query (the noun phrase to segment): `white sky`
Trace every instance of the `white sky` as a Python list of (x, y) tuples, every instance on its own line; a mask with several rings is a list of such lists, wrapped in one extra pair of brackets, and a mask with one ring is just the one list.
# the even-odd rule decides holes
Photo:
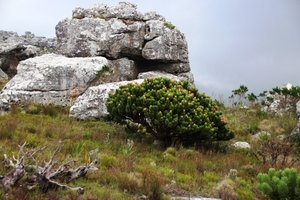
[[(223, 94), (223, 98), (227, 98), (232, 90), (243, 84), (256, 93), (289, 82), (300, 86), (300, 0), (183, 0), (164, 1), (160, 0), (130, 0), (137, 5), (141, 12), (156, 11), (164, 16), (181, 30), (185, 34), (188, 41), (190, 62), (197, 86), (200, 90), (216, 97)], [(22, 34), (26, 31), (31, 31), (37, 35), (51, 37), (55, 37), (55, 25), (62, 19), (71, 17), (72, 10), (76, 7), (90, 7), (98, 3), (105, 3), (109, 5), (115, 5), (119, 2), (115, 0), (106, 1), (84, 0), (0, 0), (0, 30), (14, 31)]]

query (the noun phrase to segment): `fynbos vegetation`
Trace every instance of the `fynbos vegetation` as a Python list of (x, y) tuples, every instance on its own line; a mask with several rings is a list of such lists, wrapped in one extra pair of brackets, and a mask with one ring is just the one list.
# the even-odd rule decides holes
[(142, 125), (155, 139), (163, 141), (166, 146), (173, 144), (180, 143), (188, 145), (192, 145), (204, 141), (211, 141), (228, 140), (233, 138), (233, 134), (225, 127), (226, 123), (221, 118), (221, 113), (216, 105), (208, 96), (201, 94), (192, 86), (187, 82), (182, 83), (168, 79), (161, 78), (145, 80), (141, 85), (136, 85), (132, 84), (121, 87), (115, 94), (111, 95), (107, 102), (107, 107), (113, 118), (119, 121), (124, 121), (129, 120), (135, 123)]

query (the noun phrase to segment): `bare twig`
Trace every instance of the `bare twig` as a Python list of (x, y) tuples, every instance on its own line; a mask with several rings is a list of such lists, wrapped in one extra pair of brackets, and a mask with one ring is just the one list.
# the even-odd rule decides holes
[[(16, 158), (13, 156), (11, 160), (5, 153), (4, 156), (4, 161), (6, 165), (13, 168), (8, 174), (4, 176), (0, 176), (0, 183), (6, 188), (10, 188), (16, 184), (25, 174), (26, 169), (30, 168), (35, 170), (33, 174), (27, 178), (26, 186), (27, 184), (28, 189), (39, 188), (44, 192), (47, 192), (48, 190), (61, 188), (62, 189), (67, 189), (83, 193), (84, 189), (81, 187), (71, 187), (67, 185), (60, 183), (52, 179), (58, 179), (63, 180), (67, 182), (77, 179), (86, 175), (89, 171), (93, 171), (98, 170), (97, 166), (98, 160), (98, 149), (91, 151), (90, 156), (94, 160), (87, 165), (80, 166), (75, 169), (71, 169), (71, 164), (75, 163), (75, 160), (71, 160), (66, 162), (54, 169), (57, 162), (55, 159), (56, 155), (60, 152), (62, 145), (60, 141), (55, 150), (51, 156), (49, 161), (45, 162), (44, 166), (39, 166), (35, 157), (36, 153), (43, 151), (46, 147), (37, 148), (30, 151), (25, 149), (26, 143), (19, 146), (19, 152)], [(25, 160), (30, 160), (35, 162), (35, 165), (25, 164)]]

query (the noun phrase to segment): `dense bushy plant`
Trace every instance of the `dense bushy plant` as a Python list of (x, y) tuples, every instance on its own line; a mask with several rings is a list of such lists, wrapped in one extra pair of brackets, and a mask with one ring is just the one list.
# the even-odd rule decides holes
[(114, 119), (120, 121), (130, 120), (143, 126), (147, 132), (152, 134), (157, 139), (163, 141), (166, 146), (179, 142), (190, 145), (200, 141), (230, 140), (234, 135), (226, 129), (225, 122), (221, 120), (221, 115), (215, 103), (207, 96), (198, 92), (196, 88), (191, 85), (187, 82), (179, 82), (163, 78), (157, 78), (155, 79), (147, 79), (141, 84), (131, 84), (123, 86), (108, 98), (107, 105), (108, 110)]
[(272, 168), (268, 171), (267, 175), (266, 173), (259, 173), (257, 177), (259, 182), (258, 187), (259, 190), (270, 199), (273, 200), (299, 200), (300, 198), (300, 174), (297, 173), (296, 169), (292, 168), (287, 168), (283, 170), (276, 170)]

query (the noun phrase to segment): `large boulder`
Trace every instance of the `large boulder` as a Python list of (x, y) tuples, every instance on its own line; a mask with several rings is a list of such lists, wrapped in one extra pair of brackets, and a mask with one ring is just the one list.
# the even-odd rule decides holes
[(146, 34), (144, 37), (146, 42), (142, 52), (143, 57), (147, 60), (154, 60), (164, 62), (174, 62), (181, 63), (179, 62), (188, 63), (188, 54), (187, 43), (183, 34), (177, 29), (173, 25), (167, 24), (169, 23), (157, 20), (151, 20), (146, 22)]
[[(143, 14), (139, 12), (134, 4), (122, 2), (112, 7), (102, 4), (89, 9), (77, 8), (73, 11), (72, 19), (65, 19), (59, 22), (56, 27), (57, 40), (37, 37), (27, 32), (25, 36), (19, 36), (15, 33), (6, 32), (0, 35), (0, 65), (4, 72), (17, 71), (16, 75), (7, 83), (0, 95), (0, 110), (7, 110), (13, 102), (24, 103), (34, 103), (64, 105), (72, 106), (70, 112), (71, 117), (82, 119), (99, 118), (107, 115), (105, 103), (109, 93), (115, 90), (122, 85), (134, 82), (139, 83), (147, 78), (164, 77), (180, 81), (187, 80), (193, 83), (194, 81), (189, 64), (187, 43), (183, 34), (162, 16), (154, 12), (150, 12)], [(43, 54), (49, 50), (53, 50), (56, 46), (55, 52), (61, 54)], [(0, 72), (0, 76), (5, 78), (5, 74)]]
[(121, 58), (125, 56), (140, 56), (144, 43), (143, 39), (144, 31), (144, 23), (138, 21), (128, 22), (114, 18), (110, 19), (94, 18), (85, 18), (81, 19), (66, 19), (62, 21), (56, 26), (57, 42), (57, 49), (59, 53), (71, 57), (105, 56), (111, 58)]
[(43, 37), (38, 37), (33, 34), (29, 32), (26, 32), (25, 35), (19, 36), (17, 33), (13, 32), (4, 31), (0, 31), (0, 68), (7, 74), (11, 77), (16, 74), (16, 68), (19, 62), (26, 59), (39, 55), (46, 53), (53, 52), (55, 48), (56, 40)]
[[(5, 86), (0, 96), (0, 99), (5, 102), (31, 103), (30, 102), (46, 104), (67, 105), (72, 105), (75, 99), (86, 90), (89, 86), (98, 81), (102, 82), (108, 79), (111, 82), (136, 78), (136, 74), (132, 73), (120, 73), (126, 70), (133, 72), (134, 62), (124, 59), (118, 62), (124, 63), (121, 68), (119, 65), (114, 65), (118, 61), (111, 61), (103, 57), (75, 58), (68, 58), (64, 56), (55, 54), (45, 54), (45, 55), (21, 61), (18, 67), (18, 72)], [(117, 70), (119, 73), (111, 73)]]
[(155, 70), (162, 70), (174, 74), (190, 72), (187, 43), (184, 35), (174, 26), (163, 17), (155, 12), (151, 12), (143, 14), (139, 12), (134, 4), (122, 2), (116, 6), (112, 7), (102, 4), (89, 9), (77, 8), (73, 11), (72, 19), (66, 19), (58, 23), (56, 27), (57, 43), (57, 51), (60, 53), (69, 57), (76, 57), (103, 56), (114, 59), (128, 57), (138, 61), (138, 67), (140, 71)]
[(95, 119), (106, 117), (109, 113), (108, 113), (106, 105), (106, 101), (109, 96), (109, 94), (114, 92), (121, 86), (126, 85), (130, 83), (134, 83), (139, 84), (143, 82), (143, 79), (136, 79), (138, 80), (131, 81), (127, 81), (111, 83), (102, 84), (100, 85), (88, 88), (88, 89), (84, 94), (77, 98), (76, 102), (74, 104), (70, 109), (70, 113), (69, 115), (70, 117), (82, 120)]

